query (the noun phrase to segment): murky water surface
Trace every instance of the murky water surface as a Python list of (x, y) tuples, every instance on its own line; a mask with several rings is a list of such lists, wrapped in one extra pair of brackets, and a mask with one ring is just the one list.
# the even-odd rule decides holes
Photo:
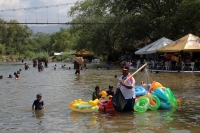
[[(118, 80), (113, 75), (121, 76), (121, 70), (116, 68), (111, 68), (111, 70), (106, 70), (105, 68), (98, 70), (89, 63), (89, 70), (82, 70), (80, 76), (76, 76), (73, 69), (70, 70), (61, 68), (62, 63), (56, 63), (58, 65), (57, 70), (53, 70), (54, 63), (50, 63), (48, 68), (47, 68), (42, 72), (38, 72), (37, 68), (33, 68), (30, 62), (30, 69), (25, 71), (21, 63), (0, 63), (0, 75), (4, 75), (4, 79), (0, 81), (0, 132), (15, 133), (29, 132), (36, 133), (62, 133), (66, 132), (77, 133), (88, 133), (105, 132), (128, 133), (177, 133), (200, 133), (200, 116), (199, 112), (200, 106), (200, 73), (151, 73), (149, 77), (172, 89), (176, 97), (182, 97), (183, 99), (181, 106), (176, 110), (166, 110), (148, 111), (144, 113), (131, 112), (127, 113), (118, 113), (114, 111), (105, 113), (100, 112), (96, 113), (82, 113), (74, 112), (69, 109), (69, 105), (73, 100), (81, 98), (82, 100), (87, 101), (91, 99), (91, 94), (97, 84), (104, 90), (107, 90), (108, 86), (111, 85), (116, 86)], [(46, 109), (42, 112), (32, 112), (31, 107), (37, 93), (42, 93)], [(22, 69), (19, 80), (10, 79), (6, 77), (20, 69)], [(136, 82), (142, 76), (142, 72), (140, 72), (135, 75)], [(69, 68), (69, 66), (73, 67), (73, 64), (65, 63)]]

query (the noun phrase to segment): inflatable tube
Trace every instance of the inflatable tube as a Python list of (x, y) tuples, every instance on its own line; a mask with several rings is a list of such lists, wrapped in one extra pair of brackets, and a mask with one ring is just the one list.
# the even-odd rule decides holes
[(111, 111), (115, 110), (115, 109), (111, 100), (101, 100), (98, 102), (99, 110), (100, 111), (104, 111), (102, 112)]
[(150, 87), (151, 90), (153, 91), (157, 89), (158, 88), (166, 88), (162, 86), (159, 82), (153, 81)]
[(146, 112), (148, 108), (149, 104), (149, 99), (147, 97), (143, 96), (139, 98), (138, 99), (135, 103), (134, 108), (135, 111), (140, 112)]
[(161, 103), (158, 97), (153, 95), (149, 95), (151, 96), (148, 96), (150, 103), (148, 107), (149, 109), (153, 110), (157, 110), (160, 106)]
[(141, 96), (146, 95), (147, 92), (144, 87), (140, 86), (135, 86), (135, 92), (136, 96)]
[(170, 88), (166, 88), (165, 91), (167, 97), (171, 105), (176, 108), (178, 105), (177, 101), (173, 93)]
[(160, 104), (161, 102), (160, 107), (163, 109), (170, 109), (171, 107), (171, 105), (169, 101), (161, 100), (160, 99)]
[(99, 100), (97, 99), (93, 101), (91, 99), (89, 102), (85, 102), (80, 99), (76, 100), (74, 100), (74, 101), (70, 103), (70, 108), (72, 111), (83, 112), (96, 112), (99, 110), (99, 106), (98, 108), (97, 104)]
[(151, 93), (156, 96), (160, 99), (167, 101), (168, 101), (168, 99), (164, 90), (160, 88), (158, 88), (153, 92)]
[(150, 88), (151, 84), (142, 84), (142, 87), (145, 88), (145, 89), (148, 93), (150, 90)]

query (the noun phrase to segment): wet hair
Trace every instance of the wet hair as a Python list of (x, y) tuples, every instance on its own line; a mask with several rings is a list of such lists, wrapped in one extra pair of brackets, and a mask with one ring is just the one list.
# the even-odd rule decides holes
[(96, 92), (100, 87), (98, 86), (96, 86), (95, 88)]
[(109, 85), (109, 89), (113, 88), (113, 86)]
[(14, 72), (14, 76), (15, 75), (18, 73)]
[(39, 93), (35, 96), (38, 97), (42, 97), (42, 95), (43, 94)]
[(3, 79), (3, 75), (0, 75), (0, 79)]
[(10, 73), (8, 78), (12, 78), (12, 75)]
[(16, 74), (15, 77), (18, 78), (20, 77)]

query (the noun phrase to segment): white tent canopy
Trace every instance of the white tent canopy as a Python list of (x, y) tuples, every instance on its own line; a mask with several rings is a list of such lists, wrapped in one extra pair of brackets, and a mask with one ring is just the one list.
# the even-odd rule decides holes
[(59, 52), (55, 53), (54, 52), (54, 56), (62, 55), (63, 53), (64, 52), (57, 53)]
[(158, 40), (142, 48), (135, 52), (135, 54), (149, 54), (156, 53), (156, 50), (167, 45), (168, 43), (169, 45), (172, 41), (173, 43), (173, 41), (164, 37), (163, 37)]

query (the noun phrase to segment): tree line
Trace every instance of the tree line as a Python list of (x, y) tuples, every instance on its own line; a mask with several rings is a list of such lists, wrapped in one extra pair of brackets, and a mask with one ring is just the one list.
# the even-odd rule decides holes
[(47, 55), (51, 55), (55, 52), (62, 52), (69, 51), (74, 49), (79, 50), (83, 48), (93, 52), (96, 56), (111, 60), (118, 60), (119, 58), (120, 50), (124, 47), (136, 48), (141, 46), (137, 45), (143, 42), (152, 42), (164, 37), (175, 40), (189, 33), (199, 36), (200, 34), (200, 10), (200, 0), (128, 0), (87, 0), (83, 1), (77, 1), (71, 9), (69, 13), (74, 18), (71, 23), (80, 23), (72, 25), (69, 29), (62, 29), (58, 32), (51, 34), (38, 33), (34, 34), (27, 25), (21, 25), (15, 20), (10, 20), (10, 22), (14, 22), (17, 24), (3, 24), (4, 20), (0, 19), (0, 54), (24, 56), (27, 57), (33, 57), (38, 54), (44, 53)]

